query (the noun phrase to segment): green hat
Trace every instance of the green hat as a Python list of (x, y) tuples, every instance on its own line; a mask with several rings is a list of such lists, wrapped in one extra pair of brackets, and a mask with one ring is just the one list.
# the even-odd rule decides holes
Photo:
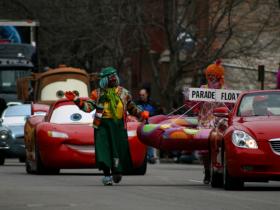
[(100, 73), (99, 75), (102, 79), (103, 78), (107, 76), (118, 72), (117, 71), (115, 68), (111, 67), (105, 67), (107, 68), (103, 68)]

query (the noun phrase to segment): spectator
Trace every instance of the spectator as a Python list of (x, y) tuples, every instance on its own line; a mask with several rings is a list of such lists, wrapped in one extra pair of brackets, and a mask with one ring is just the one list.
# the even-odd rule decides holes
[[(141, 109), (149, 112), (150, 116), (159, 115), (159, 114), (163, 114), (163, 111), (161, 107), (156, 103), (151, 100), (150, 95), (150, 88), (146, 87), (142, 87), (139, 92), (139, 99), (136, 103)], [(147, 159), (149, 163), (154, 164), (156, 161), (155, 153), (155, 149), (154, 148), (149, 146), (148, 148), (147, 155)]]
[(150, 90), (151, 92), (150, 88), (146, 87), (142, 87), (139, 92), (139, 100), (135, 103), (139, 106), (144, 110), (149, 111), (150, 115), (151, 116), (160, 115), (158, 114), (163, 114), (163, 110), (158, 103), (157, 103), (152, 100), (151, 99), (150, 94), (151, 96)]

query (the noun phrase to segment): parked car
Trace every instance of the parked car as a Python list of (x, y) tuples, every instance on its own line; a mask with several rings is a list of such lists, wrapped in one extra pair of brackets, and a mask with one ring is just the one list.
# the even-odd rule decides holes
[(2, 128), (1, 133), (2, 131), (3, 135), (1, 135), (1, 141), (2, 147), (0, 147), (0, 164), (4, 165), (5, 158), (19, 158), (20, 162), (25, 162), (26, 155), (25, 155), (24, 132), (24, 125), (26, 121), (26, 120), (31, 114), (31, 105), (29, 104), (20, 104), (18, 105), (8, 106), (4, 111), (2, 114), (1, 119)]
[(280, 94), (280, 90), (264, 90), (260, 91), (249, 91), (241, 94), (231, 114), (227, 108), (221, 107), (214, 110), (214, 114), (221, 119), (214, 130), (210, 133), (211, 157), (211, 183), (212, 187), (218, 187), (222, 186), (226, 189), (232, 189), (244, 187), (244, 182), (259, 181), (266, 182), (270, 180), (280, 180)]
[[(35, 115), (30, 117), (27, 121), (24, 129), (25, 131), (25, 140), (27, 160), (26, 161), (26, 169), (27, 173), (46, 174), (58, 174), (60, 169), (69, 168), (95, 168), (94, 130), (92, 126), (94, 111), (91, 113), (86, 113), (80, 110), (73, 102), (66, 99), (62, 99), (52, 104), (46, 116)], [(138, 140), (136, 132), (139, 122), (129, 122), (127, 126), (128, 127), (129, 145), (133, 164), (133, 168), (127, 173), (138, 174), (145, 174), (146, 170), (146, 147)], [(32, 107), (33, 112), (38, 111), (36, 107)]]
[(3, 165), (7, 156), (8, 153), (9, 155), (10, 149), (9, 142), (13, 141), (12, 140), (12, 137), (11, 132), (7, 127), (0, 125), (0, 165)]
[(8, 101), (7, 106), (11, 106), (20, 105), (22, 104), (22, 102), (12, 101), (10, 102), (9, 103)]

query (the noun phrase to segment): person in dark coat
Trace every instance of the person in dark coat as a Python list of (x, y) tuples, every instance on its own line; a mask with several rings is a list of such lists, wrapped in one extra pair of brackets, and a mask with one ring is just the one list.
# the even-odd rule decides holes
[[(149, 116), (153, 116), (161, 114), (163, 114), (163, 111), (159, 104), (151, 100), (150, 93), (150, 88), (146, 87), (142, 87), (139, 92), (139, 99), (136, 103), (140, 108), (149, 112)], [(155, 150), (153, 147), (148, 146), (147, 155), (147, 161), (152, 164), (156, 163)]]

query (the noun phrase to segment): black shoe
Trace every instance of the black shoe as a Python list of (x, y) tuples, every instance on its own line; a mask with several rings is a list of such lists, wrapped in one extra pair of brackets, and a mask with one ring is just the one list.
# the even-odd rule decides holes
[(207, 185), (210, 183), (210, 176), (209, 178), (205, 176), (203, 182), (206, 186)]
[(148, 159), (148, 163), (153, 164), (157, 163), (156, 162), (156, 158), (152, 157), (153, 158)]
[(113, 177), (113, 182), (115, 183), (119, 183), (121, 181), (122, 177), (122, 175), (120, 174), (113, 174), (112, 179)]
[(210, 183), (210, 171), (209, 170), (205, 170), (204, 175), (203, 183), (207, 185)]

